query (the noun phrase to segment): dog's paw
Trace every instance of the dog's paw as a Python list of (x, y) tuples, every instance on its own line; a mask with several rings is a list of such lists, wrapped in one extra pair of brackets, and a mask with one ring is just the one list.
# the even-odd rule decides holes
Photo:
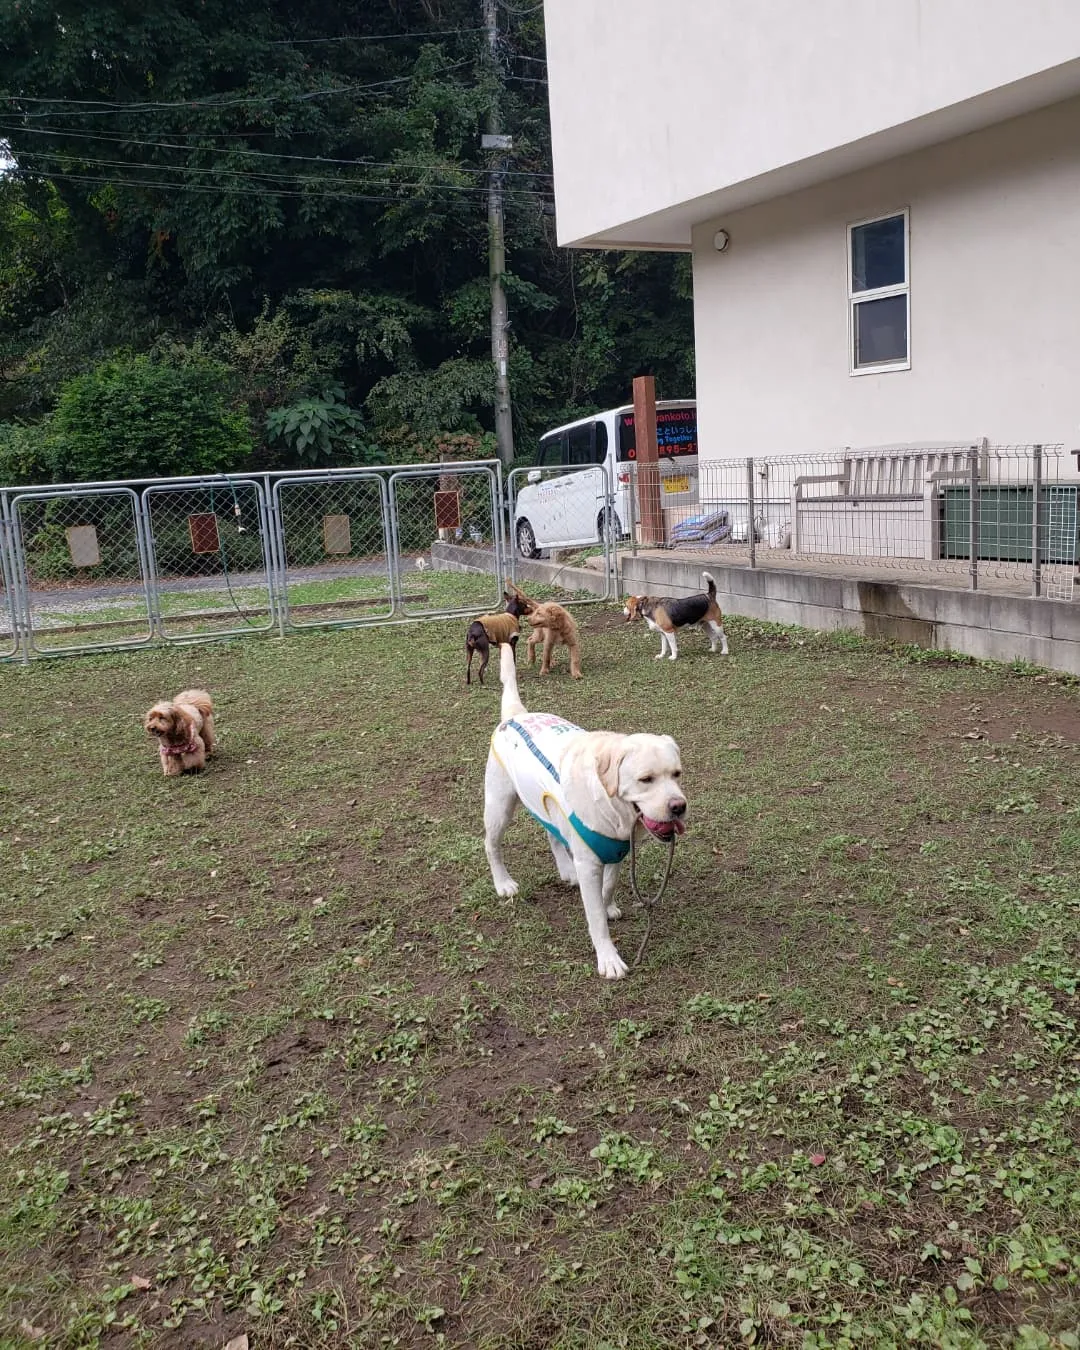
[(606, 911), (609, 919), (614, 920), (620, 919), (622, 916), (622, 910), (617, 904), (612, 903), (607, 906)]
[(613, 945), (609, 950), (598, 955), (598, 972), (604, 978), (610, 980), (616, 980), (624, 978), (629, 974), (629, 969), (616, 950)]
[(513, 880), (508, 878), (504, 881), (496, 884), (496, 891), (498, 895), (503, 898), (509, 898), (514, 896), (519, 893), (519, 885)]
[(672, 653), (669, 658), (671, 661), (675, 661), (677, 659), (676, 654)]
[(661, 660), (665, 658), (665, 654), (666, 653), (662, 652), (654, 657), (654, 660)]

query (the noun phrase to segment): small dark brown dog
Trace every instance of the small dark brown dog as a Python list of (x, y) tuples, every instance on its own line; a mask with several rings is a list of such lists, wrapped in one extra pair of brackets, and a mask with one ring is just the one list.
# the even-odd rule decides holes
[(192, 689), (181, 692), (173, 700), (157, 702), (146, 714), (144, 725), (147, 732), (158, 739), (160, 759), (164, 776), (178, 776), (185, 772), (201, 770), (215, 747), (214, 712), (211, 696), (204, 690)]
[(526, 612), (522, 597), (518, 593), (507, 590), (504, 594), (506, 612), (483, 615), (470, 623), (466, 636), (467, 670), (466, 685), (471, 685), (472, 658), (475, 652), (481, 656), (478, 674), (479, 682), (483, 686), (485, 673), (489, 660), (491, 647), (504, 643), (515, 642), (520, 635), (519, 622), (520, 616)]
[(509, 580), (506, 585), (524, 608), (524, 613), (532, 627), (527, 643), (529, 664), (534, 664), (536, 647), (542, 642), (543, 649), (539, 674), (544, 676), (552, 670), (551, 660), (554, 649), (561, 644), (568, 648), (571, 677), (582, 678), (580, 663), (580, 644), (577, 624), (569, 612), (556, 602), (538, 602), (525, 595)]

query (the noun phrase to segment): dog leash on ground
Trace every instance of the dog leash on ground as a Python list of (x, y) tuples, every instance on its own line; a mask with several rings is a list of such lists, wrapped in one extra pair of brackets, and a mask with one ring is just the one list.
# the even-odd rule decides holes
[(666, 891), (672, 868), (676, 837), (674, 834), (668, 843), (668, 851), (663, 874), (656, 892), (652, 897), (644, 897), (639, 890), (637, 875), (637, 839), (639, 824), (635, 823), (631, 835), (630, 883), (633, 896), (646, 909), (646, 927), (632, 964), (634, 968), (639, 966), (651, 934), (654, 911)]

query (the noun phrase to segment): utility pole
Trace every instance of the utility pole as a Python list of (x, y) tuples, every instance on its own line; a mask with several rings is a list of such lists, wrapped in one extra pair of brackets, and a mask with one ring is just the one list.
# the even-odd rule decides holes
[(514, 459), (513, 431), (508, 368), (509, 346), (509, 322), (503, 278), (505, 271), (505, 241), (503, 195), (505, 160), (502, 152), (512, 148), (512, 138), (500, 131), (499, 95), (501, 84), (497, 23), (497, 0), (482, 0), (489, 55), (491, 89), (487, 122), (487, 134), (482, 137), (482, 147), (493, 152), (489, 183), (488, 206), (492, 360), (495, 374), (495, 425), (498, 457), (505, 468), (510, 468)]

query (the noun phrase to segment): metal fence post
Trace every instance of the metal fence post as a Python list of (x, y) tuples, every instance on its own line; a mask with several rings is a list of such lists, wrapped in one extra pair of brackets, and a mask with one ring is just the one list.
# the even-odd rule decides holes
[(637, 557), (637, 467), (635, 462), (627, 461), (627, 467), (629, 483), (628, 488), (630, 538), (631, 544), (631, 557)]
[(980, 483), (979, 464), (979, 447), (971, 446), (969, 453), (969, 527), (970, 589), (978, 590), (978, 560), (980, 525), (980, 511), (979, 488)]
[(1043, 445), (1034, 445), (1033, 450), (1033, 475), (1032, 540), (1032, 595), (1037, 598), (1041, 595), (1042, 587), (1040, 545), (1041, 505), (1043, 466)]
[(751, 455), (746, 461), (747, 483), (748, 517), (749, 567), (756, 568), (756, 539), (755, 516), (754, 467), (754, 459)]

